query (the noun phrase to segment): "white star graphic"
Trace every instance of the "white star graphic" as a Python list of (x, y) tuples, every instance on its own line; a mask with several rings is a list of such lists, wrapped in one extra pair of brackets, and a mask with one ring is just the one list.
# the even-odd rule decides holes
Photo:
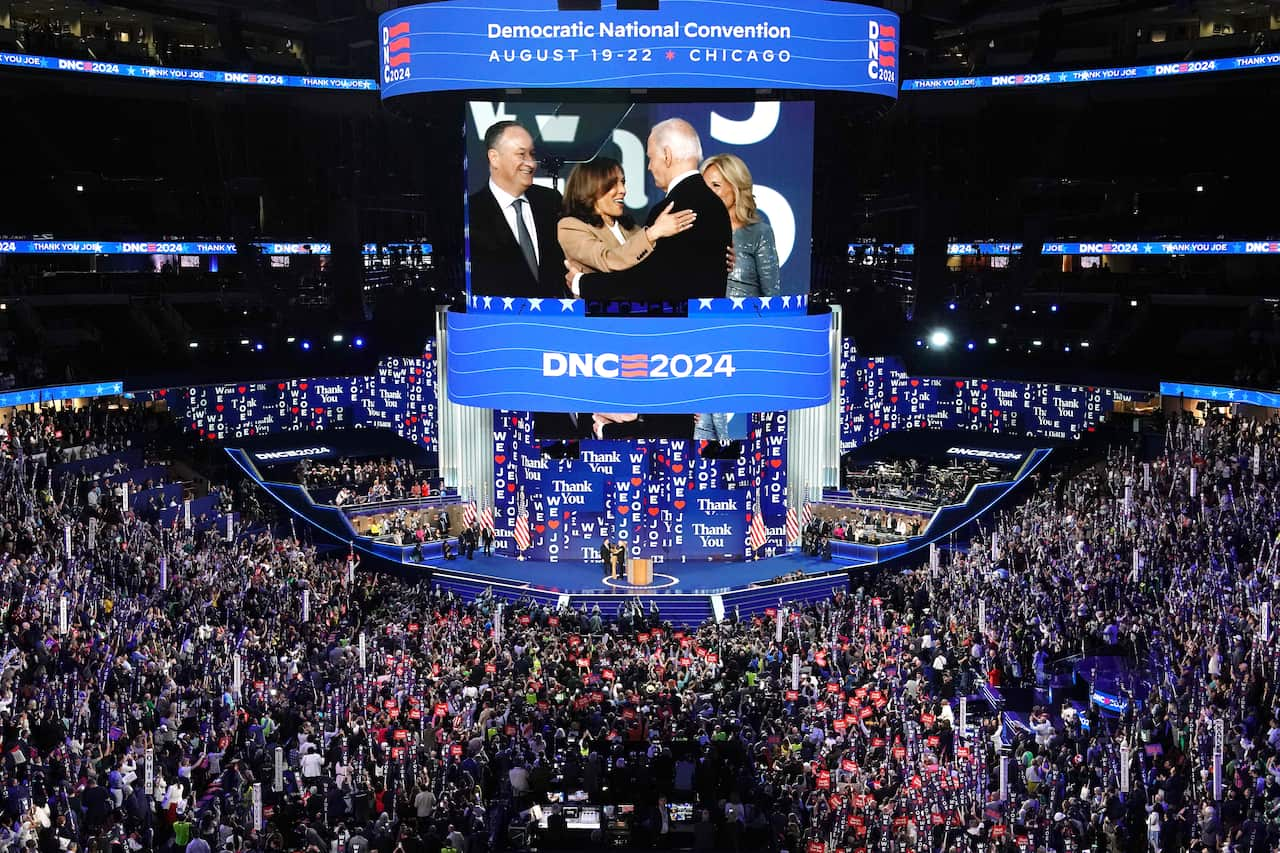
[(782, 298), (782, 307), (786, 308), (790, 307), (791, 300), (791, 296), (785, 294)]
[(540, 311), (542, 303), (545, 300), (542, 298), (532, 298), (528, 299), (530, 311)]
[(492, 296), (484, 296), (483, 299), (484, 308), (487, 310), (491, 308), (492, 304)]
[(770, 309), (772, 307), (772, 303), (773, 297), (765, 296), (767, 297), (761, 297), (760, 301), (760, 305), (761, 309), (766, 310)]
[(513, 310), (514, 297), (503, 297), (502, 300), (503, 304), (502, 308), (506, 311)]
[(698, 298), (698, 310), (710, 310), (714, 299), (706, 298)]
[(733, 310), (742, 310), (744, 306), (745, 297), (733, 297), (732, 300), (733, 306)]
[(559, 301), (562, 307), (562, 313), (567, 312), (572, 312), (576, 300), (569, 298), (559, 299)]

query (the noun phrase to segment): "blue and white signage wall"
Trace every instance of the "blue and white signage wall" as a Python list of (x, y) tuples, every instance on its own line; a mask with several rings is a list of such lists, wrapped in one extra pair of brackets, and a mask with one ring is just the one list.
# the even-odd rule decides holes
[(626, 11), (605, 3), (596, 11), (559, 11), (556, 0), (507, 0), (493, 5), (469, 0), (446, 0), (388, 11), (379, 19), (380, 86), (383, 98), (422, 93), (495, 89), (660, 89), (821, 90), (897, 97), (899, 77), (898, 16), (881, 8), (826, 0), (784, 0), (775, 4), (713, 2), (709, 0), (663, 0), (658, 10)]
[(738, 460), (702, 459), (697, 442), (669, 440), (582, 441), (579, 459), (560, 461), (541, 455), (529, 412), (500, 411), (494, 415), (494, 475), (496, 546), (499, 553), (516, 556), (515, 531), (520, 515), (526, 516), (532, 558), (553, 561), (599, 560), (599, 547), (605, 535), (624, 544), (630, 557), (648, 557), (659, 563), (742, 559), (749, 554), (747, 537), (753, 512), (762, 512), (768, 537), (762, 556), (785, 550), (786, 413), (753, 414), (751, 428)]

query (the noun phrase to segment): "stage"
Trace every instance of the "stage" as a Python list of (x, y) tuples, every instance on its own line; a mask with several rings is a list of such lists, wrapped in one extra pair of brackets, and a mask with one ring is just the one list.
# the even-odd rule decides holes
[(579, 595), (584, 594), (628, 595), (657, 593), (702, 595), (719, 594), (750, 587), (798, 571), (806, 578), (817, 577), (861, 565), (864, 561), (843, 559), (824, 560), (796, 553), (754, 561), (734, 562), (654, 563), (654, 584), (642, 587), (630, 586), (624, 578), (605, 579), (601, 563), (525, 561), (499, 556), (485, 556), (477, 551), (474, 559), (428, 560), (436, 574), (459, 574), (475, 579), (491, 578), (505, 584), (515, 584), (546, 593)]

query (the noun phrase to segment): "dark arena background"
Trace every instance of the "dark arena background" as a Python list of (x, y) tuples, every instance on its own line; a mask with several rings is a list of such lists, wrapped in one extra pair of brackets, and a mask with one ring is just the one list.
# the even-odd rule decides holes
[(1280, 597), (1280, 190), (1270, 116), (1280, 102), (1280, 7), (1267, 2), (1116, 2), (577, 0), (13, 2), (0, 4), (0, 619), (1, 850), (388, 853), (678, 849), (804, 853), (1084, 853), (1090, 851), (1258, 853), (1280, 849), (1280, 647), (1271, 621)]

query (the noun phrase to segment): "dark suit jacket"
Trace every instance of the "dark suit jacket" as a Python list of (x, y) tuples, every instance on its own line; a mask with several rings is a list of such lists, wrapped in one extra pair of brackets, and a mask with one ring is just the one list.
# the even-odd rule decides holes
[(539, 263), (539, 276), (537, 280), (532, 276), (515, 236), (496, 200), (487, 185), (470, 196), (468, 209), (471, 271), (471, 293), (478, 295), (561, 298), (566, 297), (564, 257), (557, 238), (557, 223), (561, 212), (562, 198), (557, 191), (536, 185), (531, 186), (524, 195), (530, 202), (535, 224)]
[(724, 297), (727, 291), (726, 250), (734, 242), (727, 208), (698, 175), (691, 175), (678, 183), (666, 197), (651, 209), (646, 224), (651, 224), (674, 201), (674, 210), (692, 210), (698, 214), (694, 227), (682, 233), (662, 239), (650, 255), (634, 267), (616, 272), (585, 274), (579, 281), (580, 295), (587, 300), (623, 300), (681, 302), (697, 298)]

